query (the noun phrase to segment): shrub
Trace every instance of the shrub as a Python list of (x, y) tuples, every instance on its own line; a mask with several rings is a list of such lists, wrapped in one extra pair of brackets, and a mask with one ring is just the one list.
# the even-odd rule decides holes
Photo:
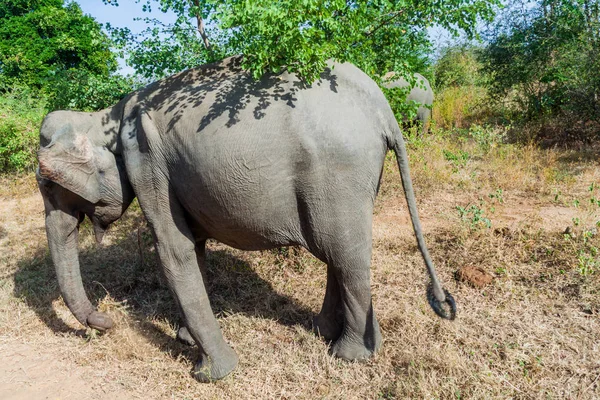
[(482, 72), (482, 65), (478, 59), (478, 54), (480, 49), (467, 44), (465, 45), (449, 46), (442, 49), (434, 69), (435, 87), (438, 91), (448, 87), (473, 86), (481, 86), (484, 82), (484, 78)]
[(472, 122), (480, 122), (482, 112), (483, 112), (486, 95), (485, 89), (477, 86), (459, 86), (457, 87), (448, 87), (437, 93), (435, 99), (433, 107), (433, 119), (438, 127), (446, 129), (461, 128), (467, 128)]
[(551, 0), (531, 3), (528, 12), (524, 15), (520, 6), (509, 7), (500, 21), (490, 33), (487, 47), (482, 53), (482, 59), (491, 77), (489, 88), (491, 94), (496, 100), (505, 102), (508, 97), (509, 112), (512, 120), (523, 125), (529, 132), (525, 137), (548, 145), (586, 143), (600, 136), (600, 108), (597, 103), (600, 92), (599, 58), (600, 46), (600, 2), (596, 0), (581, 2)]
[(0, 172), (30, 171), (34, 169), (36, 161), (36, 152), (39, 145), (39, 127), (45, 114), (45, 101), (26, 88), (18, 87), (0, 96)]

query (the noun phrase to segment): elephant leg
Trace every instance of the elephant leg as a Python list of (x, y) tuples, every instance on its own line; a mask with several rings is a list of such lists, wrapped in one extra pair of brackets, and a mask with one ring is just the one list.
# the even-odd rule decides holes
[(206, 288), (207, 279), (206, 258), (206, 240), (196, 240), (195, 250), (197, 262)]
[[(310, 251), (328, 265), (326, 294), (322, 309), (315, 319), (316, 328), (322, 336), (335, 340), (331, 349), (334, 356), (349, 360), (368, 358), (381, 347), (381, 333), (373, 310), (370, 283), (370, 268), (372, 248), (372, 199), (360, 199), (350, 196), (341, 196), (330, 201), (331, 208), (312, 210), (315, 226), (328, 228), (310, 232), (308, 238)], [(347, 214), (339, 210), (356, 210), (351, 214)], [(342, 316), (342, 324), (337, 323), (340, 312)]]
[(419, 109), (417, 120), (420, 124), (420, 133), (424, 135), (427, 134), (429, 127), (429, 123), (431, 116), (431, 110), (428, 108), (424, 108), (423, 110)]
[[(206, 289), (207, 277), (206, 267), (205, 260), (205, 240), (196, 241), (195, 249), (197, 262), (201, 272), (203, 281)], [(185, 325), (182, 320), (180, 327), (177, 332), (176, 339), (180, 342), (189, 346), (194, 346), (196, 343)], [(178, 303), (178, 307), (180, 312), (180, 316), (183, 316), (183, 311)]]
[(140, 203), (154, 232), (159, 256), (168, 284), (176, 299), (181, 309), (185, 325), (199, 348), (199, 361), (195, 367), (194, 375), (197, 380), (204, 382), (220, 379), (230, 373), (237, 366), (238, 358), (234, 351), (224, 340), (211, 308), (198, 262), (195, 241), (186, 221), (183, 211), (174, 194), (167, 189), (163, 192), (158, 189), (155, 193), (169, 193), (168, 199), (158, 199), (153, 197), (139, 196)]
[(370, 250), (368, 256), (347, 254), (339, 256), (333, 260), (333, 269), (340, 285), (342, 307), (344, 318), (344, 324), (342, 333), (332, 347), (332, 352), (335, 356), (348, 360), (356, 360), (369, 358), (380, 348), (382, 339), (379, 326), (373, 309), (370, 285)]
[(328, 341), (335, 341), (341, 336), (343, 327), (343, 316), (342, 301), (339, 284), (332, 267), (327, 266), (327, 280), (325, 296), (320, 313), (313, 318), (313, 328), (316, 334), (321, 336)]

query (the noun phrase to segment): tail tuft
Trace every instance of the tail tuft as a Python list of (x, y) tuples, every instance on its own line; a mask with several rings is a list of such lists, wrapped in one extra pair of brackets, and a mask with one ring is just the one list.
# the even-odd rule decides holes
[(454, 320), (456, 316), (456, 305), (454, 300), (451, 294), (444, 288), (445, 301), (441, 302), (435, 296), (433, 290), (433, 285), (429, 285), (427, 291), (427, 297), (430, 305), (436, 314), (442, 318), (452, 320)]

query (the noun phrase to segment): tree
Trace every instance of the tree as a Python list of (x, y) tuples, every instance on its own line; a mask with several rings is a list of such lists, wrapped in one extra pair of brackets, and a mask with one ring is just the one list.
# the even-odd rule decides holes
[[(244, 66), (257, 77), (266, 72), (277, 72), (283, 68), (297, 73), (309, 82), (313, 81), (324, 68), (328, 59), (353, 62), (374, 78), (392, 70), (407, 74), (422, 62), (429, 49), (426, 29), (435, 23), (454, 32), (461, 30), (472, 38), (478, 19), (491, 20), (497, 0), (381, 0), (363, 1), (341, 0), (219, 0), (145, 0), (144, 9), (148, 10), (155, 6), (164, 11), (173, 10), (178, 18), (174, 24), (168, 25), (149, 19), (154, 25), (140, 35), (132, 35), (128, 29), (111, 28), (119, 41), (129, 52), (129, 64), (148, 77), (155, 77), (233, 54), (244, 54)], [(115, 0), (104, 0), (105, 3), (116, 4)]]
[(83, 15), (82, 11), (76, 3), (63, 4), (63, 0), (4, 0), (0, 5), (0, 91), (14, 90), (15, 86), (23, 85), (35, 89), (48, 98), (46, 103), (50, 110), (61, 108), (84, 110), (96, 110), (113, 104), (132, 90), (134, 84), (131, 79), (121, 77), (115, 73), (118, 67), (116, 54), (111, 50), (113, 44), (110, 37), (103, 32), (101, 25), (89, 16)]
[(93, 18), (83, 15), (77, 3), (70, 3), (65, 6), (59, 0), (5, 0), (0, 8), (0, 79), (5, 84), (21, 83), (40, 88), (60, 72), (73, 69), (86, 71), (95, 75), (107, 75), (117, 70), (116, 56), (110, 50), (111, 42), (109, 37), (101, 31), (101, 26)]
[(448, 87), (455, 87), (481, 85), (484, 79), (481, 72), (482, 65), (479, 59), (479, 54), (482, 49), (471, 44), (465, 44), (449, 46), (442, 49), (434, 67), (435, 85), (436, 89), (442, 89)]
[[(574, 122), (586, 124), (595, 120), (596, 131), (600, 131), (600, 107), (597, 102), (600, 92), (600, 12), (600, 0), (540, 0), (523, 6), (522, 3), (513, 4), (502, 18), (502, 23), (489, 33), (490, 42), (483, 54), (487, 69), (492, 78), (491, 92), (499, 99), (509, 95), (516, 101), (518, 114), (526, 120), (541, 120), (549, 118), (562, 118), (567, 126)], [(527, 7), (526, 13), (522, 8)]]

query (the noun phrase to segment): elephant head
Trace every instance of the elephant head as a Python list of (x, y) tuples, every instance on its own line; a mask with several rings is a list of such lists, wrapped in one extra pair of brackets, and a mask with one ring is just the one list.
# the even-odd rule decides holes
[(84, 113), (69, 111), (59, 111), (48, 114), (42, 124), (40, 131), (40, 149), (38, 153), (39, 166), (37, 173), (38, 185), (44, 200), (46, 230), (52, 259), (55, 266), (61, 293), (70, 310), (82, 324), (101, 330), (109, 329), (113, 324), (109, 317), (95, 310), (85, 293), (81, 279), (77, 244), (79, 225), (87, 215), (92, 221), (97, 242), (101, 242), (104, 232), (111, 223), (119, 219), (134, 198), (133, 190), (128, 180), (120, 154), (118, 135), (120, 120), (120, 109), (116, 106), (96, 113)]

